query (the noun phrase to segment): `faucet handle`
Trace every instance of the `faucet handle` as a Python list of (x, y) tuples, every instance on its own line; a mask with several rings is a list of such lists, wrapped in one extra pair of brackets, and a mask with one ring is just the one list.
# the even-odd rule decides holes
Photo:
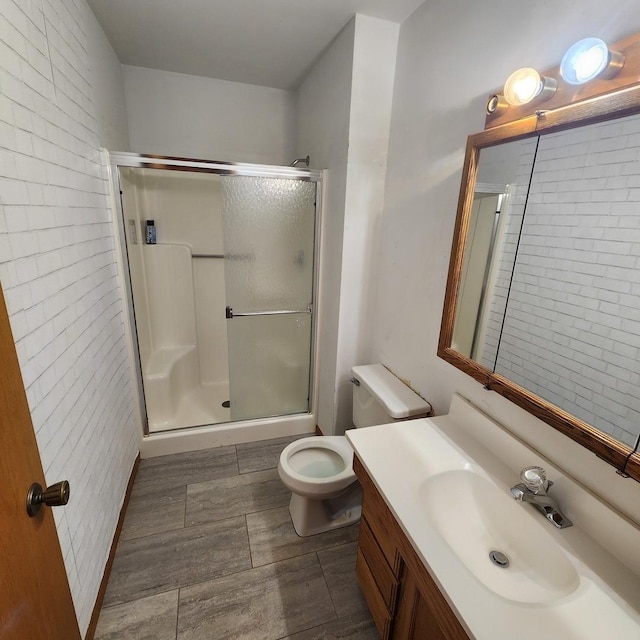
[(540, 493), (544, 494), (551, 485), (552, 483), (547, 480), (546, 473), (542, 467), (536, 466), (529, 466), (522, 469), (520, 476), (521, 480), (529, 490), (536, 494)]

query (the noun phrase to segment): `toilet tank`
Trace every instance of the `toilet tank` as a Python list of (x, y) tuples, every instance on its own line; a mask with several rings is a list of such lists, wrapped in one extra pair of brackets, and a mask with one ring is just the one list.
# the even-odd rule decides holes
[(412, 390), (381, 364), (367, 365), (352, 367), (353, 397), (353, 423), (356, 428), (388, 423), (397, 420), (403, 420), (426, 416), (432, 411), (431, 405)]

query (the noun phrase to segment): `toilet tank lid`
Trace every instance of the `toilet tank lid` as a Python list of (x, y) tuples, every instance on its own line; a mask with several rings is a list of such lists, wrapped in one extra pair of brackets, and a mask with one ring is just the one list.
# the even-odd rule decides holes
[(351, 371), (353, 376), (383, 405), (389, 416), (395, 419), (404, 418), (429, 413), (432, 408), (429, 402), (422, 398), (380, 363), (353, 367)]

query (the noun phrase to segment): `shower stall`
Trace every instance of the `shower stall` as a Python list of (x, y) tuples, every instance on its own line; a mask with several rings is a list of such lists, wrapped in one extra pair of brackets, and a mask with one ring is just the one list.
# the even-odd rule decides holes
[[(313, 431), (314, 308), (317, 287), (318, 217), (322, 172), (299, 168), (197, 161), (113, 152), (110, 163), (118, 202), (123, 263), (128, 287), (132, 335), (145, 435), (174, 434), (196, 429), (218, 430), (251, 425), (254, 437), (261, 424), (273, 426), (297, 417), (295, 432)], [(284, 434), (272, 428), (264, 437)]]

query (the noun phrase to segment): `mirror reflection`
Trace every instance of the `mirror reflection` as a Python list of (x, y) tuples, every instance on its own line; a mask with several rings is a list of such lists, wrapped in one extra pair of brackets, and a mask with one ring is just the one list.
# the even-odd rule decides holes
[[(481, 150), (474, 206), (467, 243), (452, 348), (628, 445), (633, 445), (640, 429), (640, 401), (637, 393), (640, 383), (640, 118), (636, 115)], [(475, 229), (482, 221), (481, 209), (497, 206), (490, 239)], [(501, 203), (484, 192), (483, 182), (503, 186)]]
[(493, 371), (495, 365), (502, 322), (501, 318), (505, 312), (511, 273), (533, 165), (537, 138), (511, 142), (481, 150), (463, 262), (452, 341), (452, 348)]

